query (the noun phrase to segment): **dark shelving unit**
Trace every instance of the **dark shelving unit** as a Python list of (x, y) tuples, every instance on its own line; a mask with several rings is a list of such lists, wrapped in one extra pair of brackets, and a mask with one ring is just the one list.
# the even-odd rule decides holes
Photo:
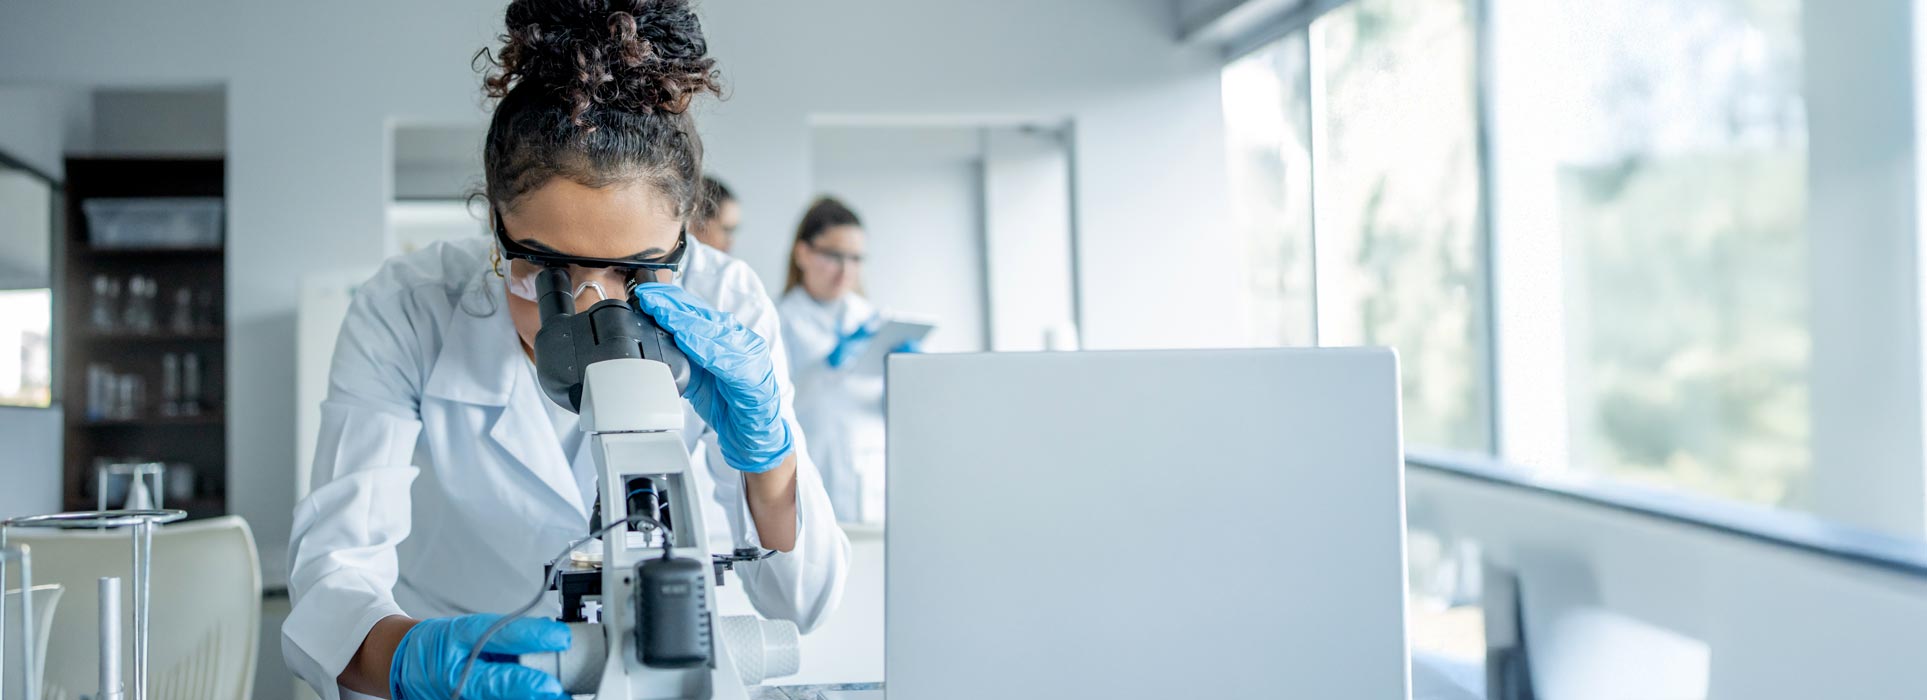
[[(226, 401), (225, 231), (221, 246), (192, 248), (96, 248), (91, 245), (83, 203), (92, 198), (165, 197), (224, 197), (224, 162), (219, 159), (146, 158), (68, 158), (66, 160), (64, 239), (59, 249), (62, 266), (57, 343), (63, 349), (60, 372), (64, 426), (63, 506), (69, 510), (92, 510), (97, 504), (92, 485), (96, 460), (129, 458), (190, 465), (194, 475), (194, 494), (188, 499), (166, 498), (165, 506), (187, 510), (191, 519), (226, 514), (227, 430), (224, 409)], [(173, 291), (184, 286), (213, 293), (213, 319), (202, 319), (190, 332), (102, 330), (91, 325), (92, 281), (98, 274), (125, 280), (137, 274), (156, 280), (160, 290), (157, 312), (165, 316)], [(88, 366), (98, 363), (145, 378), (145, 401), (134, 417), (115, 419), (89, 417)], [(202, 407), (198, 415), (163, 415), (161, 408), (162, 358), (165, 353), (194, 354), (200, 357)]]

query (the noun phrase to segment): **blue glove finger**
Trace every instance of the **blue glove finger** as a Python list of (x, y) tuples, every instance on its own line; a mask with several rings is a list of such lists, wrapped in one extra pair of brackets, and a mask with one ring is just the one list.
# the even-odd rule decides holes
[(756, 359), (767, 359), (767, 342), (727, 314), (703, 306), (680, 287), (655, 283), (637, 285), (631, 296), (636, 305), (672, 335), (679, 346), (692, 362), (711, 371), (724, 383), (737, 384), (759, 382), (768, 371), (757, 372), (747, 364)]
[(564, 651), (570, 648), (573, 636), (566, 624), (551, 619), (521, 618), (510, 623), (498, 631), (488, 640), (483, 648), (484, 653), (515, 655)]
[(478, 662), (465, 690), (461, 693), (463, 700), (569, 700), (559, 681), (547, 673), (531, 668), (518, 665), (494, 663), (486, 664)]

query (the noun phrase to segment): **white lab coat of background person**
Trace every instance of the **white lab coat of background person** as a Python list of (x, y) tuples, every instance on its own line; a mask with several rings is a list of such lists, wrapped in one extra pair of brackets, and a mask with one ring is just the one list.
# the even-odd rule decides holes
[[(375, 622), (391, 614), (430, 618), (485, 612), (506, 613), (524, 603), (542, 583), (543, 565), (573, 540), (587, 534), (598, 474), (570, 413), (554, 410), (539, 385), (507, 312), (503, 281), (490, 272), (491, 240), (479, 238), (436, 245), (390, 261), (357, 291), (334, 354), (314, 468), (314, 489), (296, 508), (290, 555), (292, 610), (283, 627), (283, 654), (292, 669), (326, 698), (361, 697), (334, 682)], [(839, 526), (790, 404), (793, 395), (774, 305), (749, 267), (691, 239), (678, 284), (770, 341), (784, 418), (790, 421), (797, 455), (798, 531), (794, 550), (734, 568), (753, 606), (767, 618), (793, 620), (805, 633), (819, 625), (838, 604), (848, 570), (850, 544)], [(697, 487), (711, 496), (704, 510), (712, 551), (761, 546), (745, 499), (742, 475), (726, 465), (700, 417), (685, 405), (685, 438), (693, 454)], [(556, 616), (560, 607), (553, 597), (532, 615)]]
[(846, 522), (879, 522), (883, 520), (886, 452), (884, 406), (885, 378), (879, 370), (854, 366), (861, 352), (840, 368), (829, 367), (828, 357), (840, 340), (877, 316), (877, 310), (859, 294), (849, 293), (830, 303), (819, 302), (799, 285), (786, 292), (779, 305), (784, 342), (793, 359), (791, 367), (796, 386), (795, 412), (806, 434), (811, 436), (807, 450), (819, 470), (839, 519)]

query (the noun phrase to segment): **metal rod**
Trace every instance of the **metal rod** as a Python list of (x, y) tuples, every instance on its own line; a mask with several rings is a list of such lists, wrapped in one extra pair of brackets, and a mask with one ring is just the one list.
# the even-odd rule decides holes
[(121, 634), (122, 630), (120, 605), (121, 599), (120, 579), (116, 577), (102, 577), (98, 579), (99, 641), (98, 700), (121, 700), (123, 691), (121, 676)]
[[(33, 590), (30, 547), (24, 544), (11, 547), (0, 545), (0, 659), (5, 659), (6, 653), (4, 610), (6, 606), (4, 602), (6, 561), (19, 560), (19, 572), (22, 620), (19, 626), (19, 639), (22, 649), (23, 688), (27, 698), (39, 698), (39, 684), (35, 674), (37, 651), (33, 642), (36, 638), (34, 620)], [(5, 689), (4, 664), (0, 664), (0, 693)]]
[(149, 599), (152, 534), (155, 525), (150, 521), (143, 521), (134, 526), (134, 620), (134, 658), (132, 700), (146, 700), (148, 688)]
[[(5, 652), (6, 646), (5, 636), (6, 624), (5, 585), (8, 560), (12, 558), (14, 550), (6, 545), (6, 527), (0, 527), (0, 696), (4, 696), (6, 685), (5, 678), (6, 656)], [(31, 695), (29, 700), (39, 700)]]
[[(39, 682), (37, 670), (36, 627), (30, 547), (24, 543), (15, 547), (20, 560), (21, 602), (22, 619), (20, 623), (23, 667), (23, 686), (29, 699), (40, 699)], [(4, 637), (4, 629), (0, 627), (0, 637)], [(3, 591), (0, 591), (0, 599), (4, 598)], [(3, 600), (0, 600), (0, 607), (4, 607)]]

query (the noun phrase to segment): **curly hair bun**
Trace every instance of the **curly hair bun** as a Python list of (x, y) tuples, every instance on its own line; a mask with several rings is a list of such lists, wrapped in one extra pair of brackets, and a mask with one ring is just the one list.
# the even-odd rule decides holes
[(571, 118), (579, 125), (588, 125), (585, 115), (600, 108), (636, 113), (684, 113), (697, 95), (707, 92), (720, 95), (720, 78), (706, 45), (699, 20), (687, 0), (513, 0), (506, 10), (506, 30), (499, 53), (490, 59), (499, 70), (485, 77), (487, 95), (501, 99), (516, 87), (537, 88), (550, 92), (571, 108)]

